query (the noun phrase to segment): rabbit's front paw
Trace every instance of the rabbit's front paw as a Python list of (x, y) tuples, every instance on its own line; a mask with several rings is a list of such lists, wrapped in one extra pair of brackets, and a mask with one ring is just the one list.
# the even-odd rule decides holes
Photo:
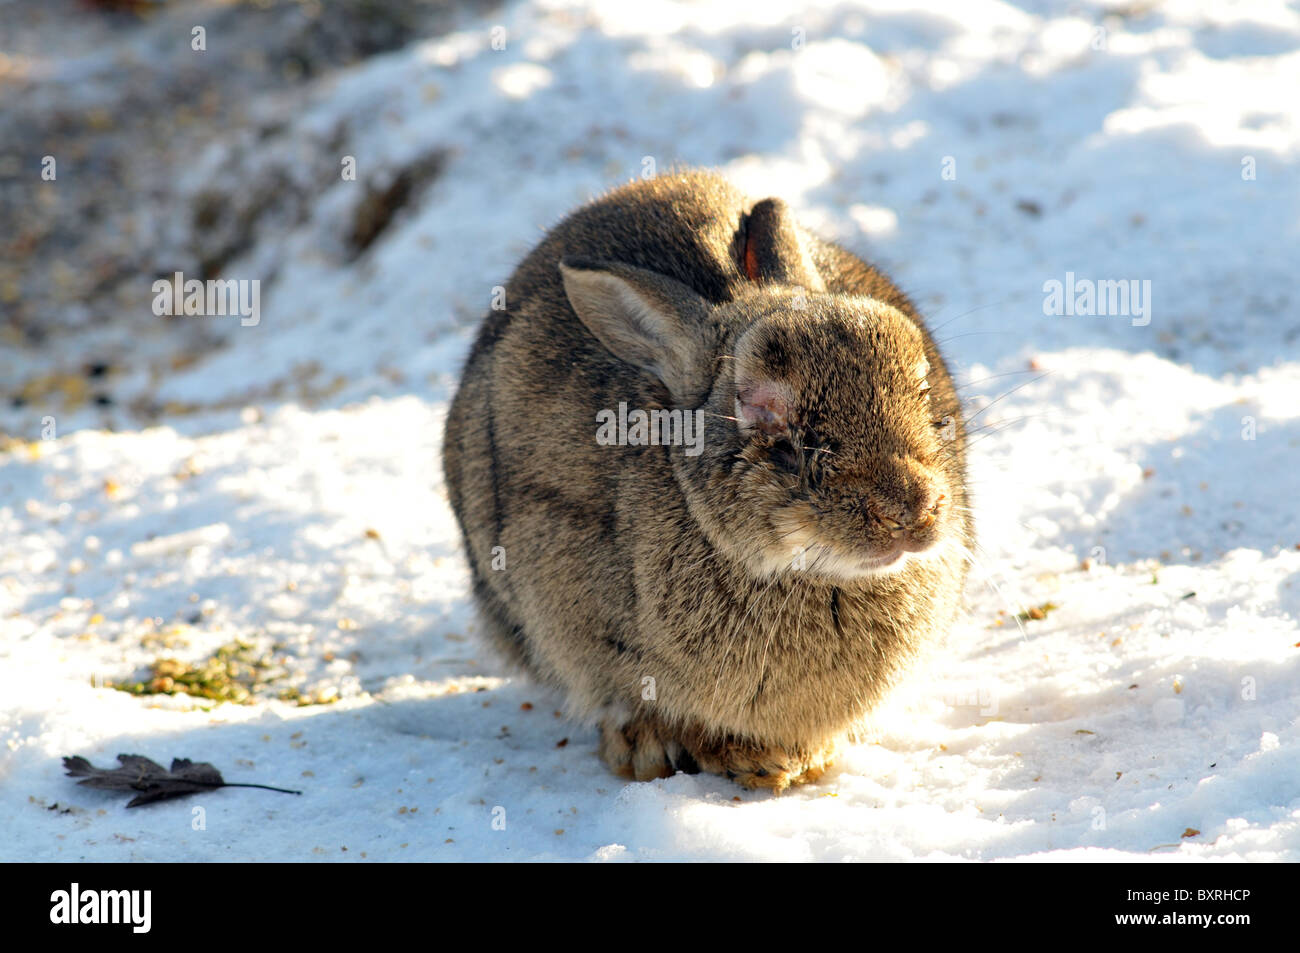
[(669, 777), (675, 773), (674, 756), (680, 752), (680, 746), (670, 739), (653, 720), (639, 718), (626, 721), (620, 718), (607, 718), (601, 722), (600, 755), (615, 774), (640, 781)]
[(731, 739), (721, 741), (689, 746), (690, 753), (703, 771), (724, 775), (749, 789), (770, 788), (779, 793), (792, 785), (816, 782), (833, 764), (834, 747), (808, 748), (801, 746), (786, 748)]

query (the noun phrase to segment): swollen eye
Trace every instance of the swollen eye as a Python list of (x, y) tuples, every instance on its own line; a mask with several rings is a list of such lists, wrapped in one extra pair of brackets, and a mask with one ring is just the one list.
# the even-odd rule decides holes
[(786, 433), (789, 427), (789, 403), (784, 388), (770, 382), (759, 382), (741, 389), (736, 398), (736, 414), (738, 422), (743, 429), (753, 429), (772, 436)]
[(747, 427), (756, 429), (766, 434), (773, 435), (783, 432), (786, 428), (784, 415), (778, 413), (765, 406), (743, 404), (739, 415)]

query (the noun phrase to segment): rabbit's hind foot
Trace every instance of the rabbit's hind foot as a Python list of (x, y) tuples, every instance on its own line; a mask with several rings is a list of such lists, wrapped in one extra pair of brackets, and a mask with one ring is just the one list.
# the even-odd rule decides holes
[(810, 748), (801, 745), (788, 748), (731, 738), (690, 746), (691, 753), (700, 770), (723, 775), (748, 789), (771, 789), (778, 793), (792, 786), (816, 782), (833, 764), (834, 746)]
[(612, 771), (619, 776), (640, 781), (669, 777), (677, 771), (693, 774), (703, 772), (722, 775), (749, 789), (769, 789), (779, 792), (793, 786), (817, 781), (833, 763), (834, 746), (785, 748), (727, 737), (717, 741), (698, 731), (675, 732), (653, 719), (638, 716), (631, 718), (608, 717), (601, 722), (600, 754)]

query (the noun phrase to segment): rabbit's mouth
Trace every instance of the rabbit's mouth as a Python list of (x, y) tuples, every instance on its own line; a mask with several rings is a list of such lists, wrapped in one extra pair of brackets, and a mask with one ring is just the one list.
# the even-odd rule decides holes
[(911, 553), (900, 544), (896, 543), (887, 551), (878, 555), (874, 555), (858, 561), (869, 571), (877, 571), (902, 568), (908, 559)]
[(826, 539), (816, 528), (807, 510), (786, 511), (772, 521), (780, 543), (768, 556), (762, 569), (765, 574), (776, 572), (798, 572), (845, 581), (852, 581), (871, 576), (898, 573), (915, 560), (927, 558), (940, 548), (936, 541), (919, 542), (905, 535), (889, 539), (882, 544), (848, 545)]
[(883, 552), (864, 555), (860, 553), (848, 555), (835, 552), (835, 558), (826, 561), (836, 575), (851, 577), (891, 574), (901, 571), (918, 553), (899, 544), (895, 544)]

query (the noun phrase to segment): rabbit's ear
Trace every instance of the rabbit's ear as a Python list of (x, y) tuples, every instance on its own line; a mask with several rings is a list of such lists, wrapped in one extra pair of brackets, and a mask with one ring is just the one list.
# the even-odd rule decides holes
[(812, 292), (822, 292), (826, 290), (824, 282), (817, 270), (787, 204), (779, 198), (768, 198), (755, 204), (747, 219), (743, 257), (745, 273), (751, 281), (801, 287)]
[(653, 374), (665, 384), (677, 405), (694, 407), (706, 397), (712, 385), (707, 301), (683, 284), (659, 274), (627, 265), (567, 260), (560, 265), (565, 291), (576, 314), (606, 349), (619, 359)]

